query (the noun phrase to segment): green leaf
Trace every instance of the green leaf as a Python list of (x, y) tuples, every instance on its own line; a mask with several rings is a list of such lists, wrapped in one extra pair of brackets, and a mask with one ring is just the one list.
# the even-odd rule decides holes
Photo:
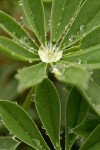
[(57, 79), (63, 82), (71, 84), (77, 86), (81, 86), (85, 88), (87, 87), (87, 82), (89, 78), (89, 76), (90, 76), (88, 71), (83, 67), (79, 65), (71, 64), (73, 65), (67, 64), (69, 65), (64, 64), (66, 65), (61, 65), (60, 67), (58, 66), (59, 73), (55, 75), (57, 76), (55, 77), (59, 78)]
[(87, 103), (84, 100), (81, 95), (76, 88), (72, 88), (70, 93), (69, 93), (67, 105), (66, 112), (66, 128), (65, 126), (66, 134), (66, 140), (65, 138), (66, 142), (65, 140), (66, 144), (66, 150), (70, 150), (70, 149), (72, 146), (74, 141), (75, 141), (76, 136), (77, 135), (73, 134), (73, 128), (83, 122), (84, 122), (85, 117), (87, 113), (88, 109), (89, 108)]
[(52, 41), (56, 41), (59, 40), (59, 39), (66, 28), (74, 15), (81, 3), (81, 0), (73, 0), (75, 1), (71, 0), (54, 0), (53, 3), (52, 9), (51, 24), (51, 39)]
[(93, 79), (95, 83), (99, 86), (100, 86), (100, 69), (98, 70), (94, 70), (92, 76)]
[(15, 150), (16, 148), (19, 144), (19, 142), (11, 138), (7, 137), (3, 138), (5, 137), (1, 138), (0, 139), (0, 150)]
[(13, 75), (16, 71), (18, 69), (18, 65), (17, 67), (16, 63), (11, 63), (13, 64), (9, 63), (11, 64), (5, 64), (4, 66), (4, 64), (0, 66), (0, 99), (6, 99), (10, 100), (8, 99), (13, 100), (15, 98), (18, 93), (16, 92), (17, 86), (18, 84), (16, 79), (15, 81), (15, 77), (14, 79)]
[(24, 68), (18, 72), (18, 75), (17, 73), (16, 77), (19, 81), (19, 85), (18, 90), (20, 91), (25, 90), (25, 89), (35, 85), (41, 82), (46, 76), (46, 72), (47, 64), (45, 63), (42, 63), (32, 66)]
[(80, 136), (86, 139), (96, 127), (100, 124), (100, 120), (98, 119), (99, 120), (95, 119), (94, 119), (92, 120), (86, 121), (79, 125), (74, 128), (73, 131)]
[(22, 0), (22, 4), (24, 11), (25, 14), (29, 23), (30, 23), (32, 29), (38, 38), (39, 38), (40, 42), (43, 42), (43, 44), (46, 40), (44, 25), (44, 14), (43, 5), (41, 0)]
[(51, 13), (52, 3), (48, 1), (49, 2), (44, 2), (44, 8), (45, 16), (45, 20), (46, 32), (49, 32), (47, 34), (47, 38), (50, 39), (48, 38), (50, 35), (49, 34), (50, 30), (51, 20), (50, 21)]
[(8, 15), (3, 12), (0, 11), (0, 27), (6, 31), (13, 39), (14, 37), (14, 40), (18, 40), (19, 41), (25, 45), (27, 45), (28, 43), (29, 46), (35, 48), (33, 49), (38, 49), (38, 47), (30, 37), (29, 34), (27, 34), (25, 30), (16, 22), (18, 21), (16, 21)]
[(32, 119), (21, 107), (14, 103), (7, 101), (2, 101), (1, 99), (0, 104), (0, 113), (3, 120), (8, 129), (17, 137), (24, 142), (31, 146), (37, 150), (39, 149), (40, 150), (45, 150), (43, 149), (49, 150), (49, 149), (43, 139), (38, 129)]
[(84, 35), (85, 35), (91, 31), (92, 29), (93, 31), (93, 27), (95, 27), (99, 25), (100, 25), (100, 0), (95, 0), (97, 1), (93, 0), (92, 1), (90, 0), (86, 0), (81, 7), (77, 15), (76, 14), (76, 18), (75, 18), (73, 23), (72, 26), (71, 26), (69, 31), (62, 42), (63, 47), (65, 47), (71, 45), (84, 37)]
[[(97, 45), (93, 47), (88, 48), (83, 50), (81, 49), (78, 51), (74, 52), (70, 52), (68, 53), (64, 56), (63, 57), (61, 60), (65, 62), (76, 62), (74, 63), (78, 64), (76, 63), (85, 64), (86, 67), (86, 64), (88, 68), (89, 65), (87, 64), (91, 64), (92, 69), (93, 68), (95, 68), (95, 64), (98, 64), (99, 66), (96, 68), (99, 68), (100, 66), (100, 57), (99, 58), (100, 54), (100, 44), (98, 45)], [(92, 66), (93, 64), (93, 67)]]
[(95, 112), (100, 116), (100, 86), (95, 83), (92, 78), (91, 78), (88, 83), (87, 89), (85, 89), (81, 87), (79, 87), (80, 90), (84, 97)]
[(37, 150), (33, 148), (26, 144), (21, 143), (16, 150)]
[(96, 46), (100, 44), (100, 26), (96, 28), (90, 32), (89, 31), (89, 35), (88, 33), (81, 41), (80, 44), (81, 44), (80, 48), (84, 50), (90, 47)]
[(4, 37), (0, 37), (0, 51), (5, 55), (13, 59), (23, 61), (33, 62), (34, 60), (38, 60), (39, 59), (38, 55), (28, 49), (27, 49), (16, 43), (10, 39)]
[(35, 105), (39, 116), (43, 124), (43, 126), (45, 129), (53, 144), (56, 150), (60, 150), (60, 103), (58, 94), (54, 86), (50, 81), (51, 80), (46, 79), (44, 80), (43, 81), (43, 82), (38, 85), (37, 86), (36, 90)]
[(84, 143), (80, 149), (81, 150), (99, 150), (100, 148), (100, 125), (98, 125), (95, 129), (90, 135), (87, 139), (85, 143)]

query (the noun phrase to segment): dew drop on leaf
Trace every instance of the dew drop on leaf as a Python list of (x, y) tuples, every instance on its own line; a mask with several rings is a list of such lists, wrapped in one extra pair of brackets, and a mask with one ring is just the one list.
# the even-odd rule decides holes
[(18, 6), (19, 4), (21, 7), (22, 3), (21, 0), (19, 0), (18, 2)]
[(95, 107), (96, 109), (99, 113), (100, 115), (100, 105), (96, 105)]
[(29, 47), (28, 50), (34, 52), (34, 48), (33, 47)]
[(64, 7), (63, 6), (62, 11), (64, 11)]
[(16, 35), (16, 32), (12, 32), (13, 35)]
[(29, 59), (29, 63), (32, 63), (33, 62), (32, 59)]
[(60, 134), (63, 134), (64, 131), (62, 130), (60, 130)]
[(23, 16), (20, 16), (20, 19), (23, 20)]
[(74, 35), (70, 35), (68, 39), (69, 39), (70, 43), (71, 42), (75, 39), (75, 36)]
[(28, 132), (25, 133), (28, 134)]
[(81, 64), (81, 59), (77, 59), (76, 62), (79, 64)]
[(72, 129), (69, 127), (68, 128), (68, 133), (71, 134), (73, 133)]
[(29, 37), (25, 36), (23, 36), (20, 38), (20, 42), (23, 44), (31, 45), (30, 44)]
[(35, 98), (35, 96), (37, 95), (33, 94), (31, 96), (31, 101), (34, 102)]
[(48, 25), (51, 26), (51, 19), (48, 20)]
[(41, 148), (42, 148), (42, 147), (39, 140), (37, 139), (33, 139), (33, 140), (38, 147)]
[(12, 52), (13, 57), (15, 54), (15, 52)]
[(85, 31), (85, 25), (80, 25), (80, 31)]
[(61, 150), (60, 144), (57, 142), (56, 143), (56, 148), (57, 150)]
[(60, 21), (57, 25), (57, 27), (61, 26), (61, 25)]

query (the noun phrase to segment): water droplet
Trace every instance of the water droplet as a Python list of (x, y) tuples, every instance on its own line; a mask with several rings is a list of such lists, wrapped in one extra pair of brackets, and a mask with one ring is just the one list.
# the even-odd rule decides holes
[(48, 25), (51, 26), (51, 19), (48, 20)]
[(13, 35), (16, 35), (16, 32), (12, 32)]
[(100, 104), (96, 105), (96, 107), (95, 107), (100, 114), (100, 105), (98, 105)]
[(31, 59), (29, 59), (29, 63), (32, 63), (34, 61)]
[(81, 137), (77, 140), (82, 143), (84, 140), (85, 139)]
[(32, 11), (30, 14), (31, 15), (31, 19), (34, 20), (35, 18), (35, 16)]
[(61, 25), (60, 21), (57, 25), (57, 27), (61, 26)]
[(80, 25), (80, 31), (83, 31), (81, 32), (85, 31), (85, 25)]
[(70, 43), (71, 42), (75, 39), (75, 36), (74, 35), (70, 35), (68, 39), (69, 39)]
[(42, 124), (42, 129), (45, 130), (45, 128)]
[(19, 0), (18, 2), (18, 6), (19, 4), (21, 7), (22, 3), (21, 0)]
[(15, 54), (15, 52), (10, 53), (14, 56)]
[(90, 75), (93, 75), (93, 71), (90, 71)]
[(1, 122), (3, 122), (3, 119), (1, 119)]
[(42, 147), (39, 140), (37, 139), (33, 139), (33, 140), (38, 147), (41, 148), (42, 148)]
[(11, 138), (15, 140), (16, 136), (14, 135), (12, 135)]
[(84, 32), (83, 37), (87, 35), (85, 34)]
[(77, 31), (77, 35), (81, 32)]
[(28, 132), (25, 133), (28, 134)]
[(68, 128), (68, 133), (71, 134), (73, 133), (72, 129), (69, 127)]
[(34, 52), (34, 48), (33, 47), (29, 47), (28, 50)]
[(14, 101), (15, 104), (17, 104), (17, 101)]
[(14, 41), (16, 43), (18, 43), (18, 41), (15, 37), (11, 40)]
[(56, 143), (56, 148), (57, 150), (61, 150), (60, 144), (57, 142)]
[(63, 134), (64, 131), (62, 130), (60, 130), (60, 134)]
[(64, 7), (63, 6), (62, 11), (64, 11)]
[(31, 97), (31, 101), (34, 102), (36, 94), (32, 94)]
[(77, 59), (76, 62), (79, 64), (81, 64), (81, 59)]
[(95, 26), (92, 28), (95, 29), (97, 27)]
[(48, 136), (50, 135), (46, 132), (44, 133)]
[(23, 20), (23, 16), (20, 16), (20, 19)]
[(57, 75), (60, 75), (61, 73), (57, 67), (55, 66), (54, 65), (51, 72)]
[(20, 42), (23, 44), (25, 44), (29, 45), (30, 44), (29, 37), (25, 36), (23, 36), (20, 38)]

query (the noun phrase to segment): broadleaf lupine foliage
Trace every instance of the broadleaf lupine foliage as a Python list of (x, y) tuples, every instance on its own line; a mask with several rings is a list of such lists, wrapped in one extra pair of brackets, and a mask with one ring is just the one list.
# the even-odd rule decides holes
[[(67, 150), (71, 150), (74, 143), (80, 142), (80, 150), (100, 150), (100, 127), (98, 119), (100, 116), (100, 55), (100, 0), (51, 0), (20, 0), (19, 3), (23, 8), (25, 20), (24, 23), (34, 34), (35, 40), (29, 34), (17, 21), (7, 14), (1, 11), (0, 12), (0, 26), (10, 37), (5, 37), (0, 34), (0, 52), (12, 59), (23, 62), (29, 63), (29, 65), (19, 70), (16, 76), (19, 82), (18, 89), (19, 93), (27, 89), (31, 88), (23, 106), (22, 107), (15, 103), (8, 100), (0, 100), (0, 114), (3, 122), (7, 128), (19, 141), (11, 138), (13, 137), (5, 138), (0, 138), (0, 142), (4, 142), (0, 148), (16, 150), (21, 141), (27, 144), (27, 149), (44, 150), (49, 150), (50, 148), (47, 141), (43, 137), (32, 117), (24, 109), (30, 105), (31, 101), (31, 95), (35, 94), (34, 98), (36, 110), (46, 132), (55, 150), (59, 150), (63, 149)], [(55, 82), (53, 84), (52, 75), (53, 79), (60, 84), (69, 89), (68, 97), (66, 97), (67, 104), (65, 104), (66, 110), (63, 109), (61, 103), (61, 93), (57, 90)], [(44, 3), (52, 3), (51, 12), (49, 21), (49, 29), (47, 29)], [(61, 111), (65, 111), (64, 114), (65, 125), (64, 123), (65, 139), (60, 133), (60, 126), (62, 126), (61, 119)], [(95, 117), (87, 121), (87, 117), (90, 113)], [(61, 141), (65, 141), (65, 146), (63, 146)], [(91, 127), (91, 122), (95, 124)], [(64, 138), (61, 140), (60, 135)], [(86, 130), (90, 128), (90, 132)], [(6, 144), (10, 142), (10, 145)]]

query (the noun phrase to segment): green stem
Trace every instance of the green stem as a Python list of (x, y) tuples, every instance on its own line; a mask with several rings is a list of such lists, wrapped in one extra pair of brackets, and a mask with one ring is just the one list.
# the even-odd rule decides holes
[(31, 104), (32, 100), (32, 95), (33, 95), (35, 91), (35, 87), (32, 87), (29, 92), (26, 98), (22, 107), (27, 111), (29, 108)]

